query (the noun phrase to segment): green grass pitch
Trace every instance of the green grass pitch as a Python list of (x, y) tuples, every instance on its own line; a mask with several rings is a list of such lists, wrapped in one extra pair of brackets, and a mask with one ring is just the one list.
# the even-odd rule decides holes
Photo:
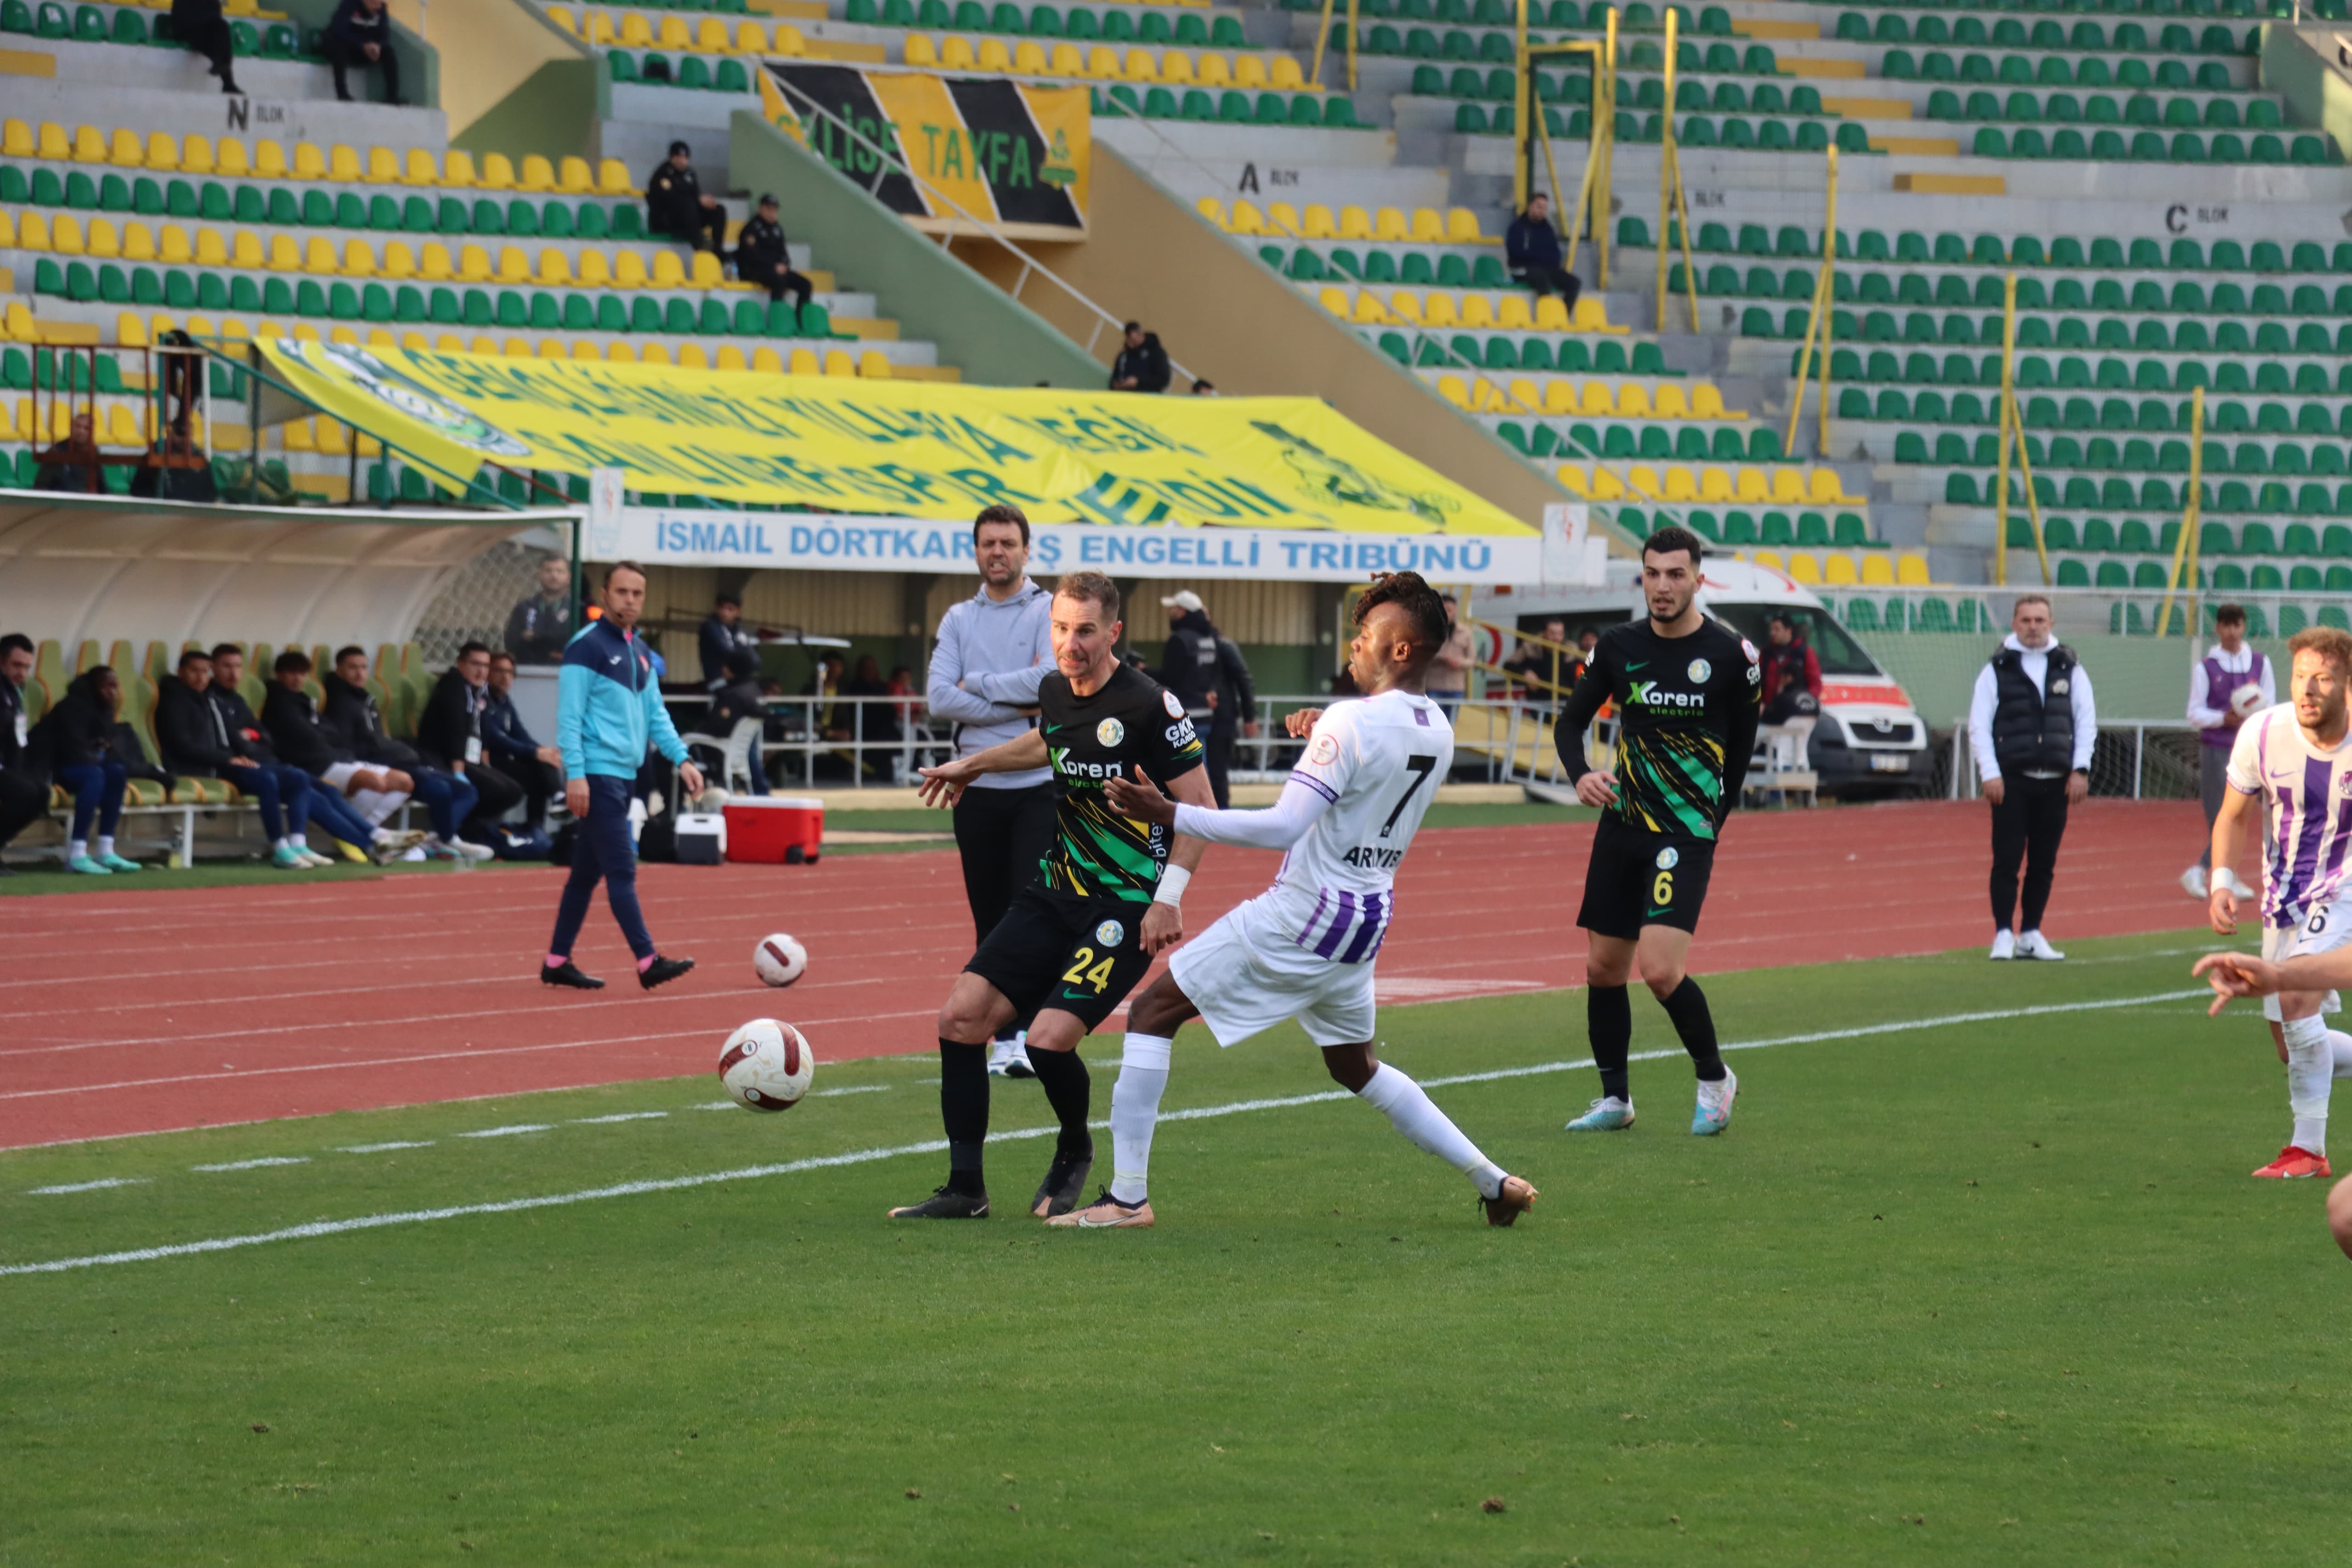
[[(2322, 1222), (2324, 1184), (2249, 1181), (2285, 1133), (2284, 1076), (2251, 1014), (2211, 1023), (2184, 993), (2195, 934), (2071, 943), (2066, 965), (1989, 967), (1977, 952), (1707, 979), (1727, 1042), (1829, 1035), (1735, 1054), (1744, 1089), (1727, 1136), (1690, 1139), (1689, 1073), (1677, 1058), (1635, 1063), (1636, 1130), (1577, 1140), (1559, 1129), (1596, 1090), (1589, 1068), (1440, 1086), (1433, 1093), (1495, 1157), (1543, 1189), (1537, 1212), (1508, 1231), (1478, 1223), (1466, 1184), (1342, 1098), (1169, 1121), (1154, 1152), (1156, 1231), (1065, 1235), (1018, 1216), (1049, 1145), (1016, 1138), (991, 1150), (999, 1217), (981, 1224), (892, 1226), (881, 1209), (929, 1191), (941, 1157), (921, 1153), (0, 1280), (0, 1563), (631, 1563), (2272, 1564), (2339, 1560), (2352, 1513), (2338, 1480), (2348, 1394), (2338, 1319), (2349, 1279)], [(820, 1097), (782, 1117), (718, 1109), (707, 1077), (0, 1154), (0, 1267), (892, 1149), (938, 1137), (931, 1060), (910, 1058), (819, 1068)], [(1581, 998), (1571, 992), (1386, 1010), (1384, 1054), (1424, 1080), (1584, 1058)], [(1218, 1108), (1328, 1090), (1312, 1052), (1289, 1030), (1222, 1054), (1192, 1030), (1180, 1041), (1169, 1109)], [(998, 1088), (1000, 1130), (1046, 1123), (1034, 1084)], [(1662, 1014), (1637, 995), (1637, 1051), (1673, 1047)], [(2079, 1010), (1911, 1026), (1958, 1014), (2084, 1004)]]

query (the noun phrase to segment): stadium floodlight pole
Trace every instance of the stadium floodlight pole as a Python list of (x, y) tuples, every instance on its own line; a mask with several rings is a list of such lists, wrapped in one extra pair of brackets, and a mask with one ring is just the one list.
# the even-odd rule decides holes
[(1678, 9), (1671, 5), (1666, 9), (1664, 78), (1664, 111), (1663, 115), (1660, 175), (1660, 213), (1657, 242), (1654, 320), (1656, 330), (1664, 331), (1668, 288), (1668, 237), (1670, 227), (1679, 234), (1691, 328), (1695, 335), (1700, 329), (1687, 202), (1681, 169), (1675, 113)]
[(1833, 142), (1827, 147), (1826, 208), (1821, 268), (1817, 275), (1811, 308), (1801, 349), (1793, 386), (1789, 430), (1783, 444), (1784, 454), (1795, 456), (1795, 442), (1817, 340), (1821, 360), (1821, 414), (1818, 434), (1822, 449), (1826, 452), (1829, 391), (1829, 359), (1833, 295), (1833, 270), (1838, 151)]
[(2160, 637), (2168, 633), (2176, 591), (2187, 590), (2192, 613), (2190, 645), (2193, 652), (2195, 643), (2193, 616), (2199, 543), (2197, 537), (2201, 511), (2201, 471), (2204, 388), (2200, 384), (2192, 389), (2190, 460), (2187, 501), (2162, 605), (2154, 629)]

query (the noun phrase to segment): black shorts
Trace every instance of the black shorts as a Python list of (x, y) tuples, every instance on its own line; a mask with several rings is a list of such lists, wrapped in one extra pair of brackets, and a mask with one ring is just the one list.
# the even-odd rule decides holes
[(1650, 833), (1605, 817), (1599, 826), (1591, 848), (1578, 925), (1597, 934), (1634, 941), (1644, 925), (1664, 925), (1694, 933), (1710, 879), (1716, 842)]
[(1114, 1012), (1150, 968), (1151, 960), (1141, 945), (1139, 926), (1149, 904), (1115, 900), (1088, 900), (1054, 892), (1033, 884), (1014, 894), (1004, 914), (980, 944), (965, 970), (982, 978), (1014, 1005), (1017, 1016), (1049, 1008), (1071, 1013), (1092, 1030)]

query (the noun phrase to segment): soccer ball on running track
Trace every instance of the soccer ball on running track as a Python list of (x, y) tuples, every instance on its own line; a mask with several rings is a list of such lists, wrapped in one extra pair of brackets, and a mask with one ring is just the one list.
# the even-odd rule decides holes
[(778, 1111), (789, 1110), (806, 1094), (813, 1079), (814, 1055), (806, 1040), (793, 1026), (780, 1020), (762, 1018), (746, 1023), (729, 1037), (721, 1054), (718, 1073), (729, 1092), (737, 1101), (756, 1111)]
[(769, 986), (780, 988), (792, 985), (806, 972), (808, 958), (802, 942), (787, 933), (778, 932), (763, 937), (755, 949), (754, 968), (760, 979)]

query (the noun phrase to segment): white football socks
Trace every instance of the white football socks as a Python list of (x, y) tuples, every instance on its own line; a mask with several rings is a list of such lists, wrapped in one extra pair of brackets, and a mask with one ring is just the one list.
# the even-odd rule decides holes
[(1113, 1197), (1124, 1204), (1139, 1204), (1147, 1198), (1150, 1153), (1161, 1097), (1167, 1084), (1172, 1055), (1172, 1038), (1129, 1032), (1123, 1039), (1120, 1071), (1114, 1086), (1110, 1120), (1114, 1148), (1114, 1179), (1109, 1189)]
[(103, 858), (112, 856), (115, 852), (115, 840), (111, 835), (100, 835), (95, 841), (96, 852), (99, 857)]
[(86, 839), (68, 837), (66, 847), (66, 859), (69, 862), (85, 858), (89, 852), (89, 845)]
[(2324, 1155), (2334, 1058), (2325, 1020), (2317, 1015), (2284, 1023), (2281, 1029), (2286, 1050), (2290, 1105), (2294, 1119), (2293, 1144), (2315, 1155)]
[(1387, 1115), (1398, 1131), (1418, 1148), (1444, 1161), (1468, 1175), (1483, 1197), (1496, 1196), (1505, 1173), (1481, 1152), (1409, 1076), (1383, 1062), (1358, 1096)]
[(2352, 1078), (2352, 1036), (2340, 1031), (2330, 1030), (2327, 1035), (2335, 1079)]
[(383, 792), (361, 789), (352, 792), (348, 799), (354, 811), (373, 826), (382, 826), (409, 798), (407, 792)]

